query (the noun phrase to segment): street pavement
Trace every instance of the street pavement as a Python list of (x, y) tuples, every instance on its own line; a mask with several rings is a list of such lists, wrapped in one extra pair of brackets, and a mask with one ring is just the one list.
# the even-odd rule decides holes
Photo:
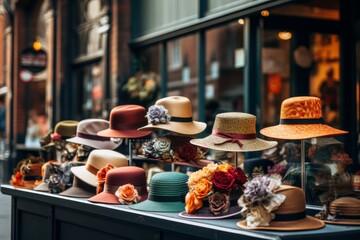
[[(0, 192), (0, 240), (10, 240), (11, 220), (11, 198), (9, 195), (5, 195)], [(0, 184), (5, 183), (8, 177), (5, 170), (4, 164), (3, 163), (5, 162), (0, 162)], [(0, 161), (5, 161), (1, 159), (0, 159)]]

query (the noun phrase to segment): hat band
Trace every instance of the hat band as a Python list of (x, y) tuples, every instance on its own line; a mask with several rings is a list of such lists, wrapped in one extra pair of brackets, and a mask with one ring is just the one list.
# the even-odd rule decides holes
[(243, 145), (240, 140), (247, 140), (256, 139), (256, 135), (255, 133), (251, 134), (232, 134), (219, 131), (220, 130), (213, 129), (212, 134), (216, 136), (224, 138), (228, 138), (228, 139), (218, 143), (214, 143), (214, 145), (221, 145), (227, 143), (237, 143), (241, 148)]
[(100, 170), (90, 165), (85, 165), (86, 170), (87, 170), (91, 173), (95, 175), (97, 175), (97, 172)]
[(192, 122), (193, 120), (193, 118), (191, 117), (183, 118), (185, 117), (174, 117), (172, 115), (170, 121), (175, 122)]
[[(104, 187), (104, 192), (111, 193), (115, 193), (118, 189), (121, 186), (115, 185), (111, 185), (105, 184)], [(138, 187), (134, 186), (134, 187), (138, 192), (139, 195), (144, 194), (148, 191), (146, 191), (146, 186)]]
[(280, 124), (325, 124), (325, 121), (323, 117), (319, 118), (315, 118), (297, 119), (280, 119)]
[(23, 176), (23, 181), (29, 181), (40, 180), (43, 178), (40, 176)]
[(300, 220), (306, 218), (306, 211), (301, 212), (289, 214), (275, 214), (275, 219), (272, 221), (293, 221)]
[(173, 196), (165, 196), (151, 195), (151, 193), (148, 197), (148, 199), (153, 201), (160, 202), (185, 202), (185, 195)]
[(148, 123), (145, 121), (141, 121), (143, 122), (131, 123), (126, 123), (120, 122), (112, 123), (111, 121), (110, 125), (110, 129), (116, 130), (120, 130), (124, 131), (129, 130), (136, 130), (141, 127), (142, 127)]
[(102, 141), (109, 141), (110, 139), (109, 137), (105, 137), (94, 135), (82, 133), (77, 133), (77, 136), (81, 138), (93, 140)]
[(336, 213), (335, 216), (335, 221), (339, 219), (339, 218), (344, 219), (360, 219), (360, 216), (355, 216), (345, 215), (340, 213)]

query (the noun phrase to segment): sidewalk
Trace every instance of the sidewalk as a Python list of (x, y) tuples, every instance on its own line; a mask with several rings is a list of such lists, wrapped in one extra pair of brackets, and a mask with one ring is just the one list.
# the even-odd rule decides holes
[(7, 195), (5, 195), (0, 192), (0, 240), (10, 240), (11, 220), (11, 197)]

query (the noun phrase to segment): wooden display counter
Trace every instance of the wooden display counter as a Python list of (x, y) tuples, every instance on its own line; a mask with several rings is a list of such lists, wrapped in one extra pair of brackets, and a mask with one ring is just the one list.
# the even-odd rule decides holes
[(1, 185), (1, 192), (12, 196), (12, 211), (11, 226), (12, 240), (48, 240), (52, 239), (63, 240), (98, 240), (133, 239), (175, 240), (186, 239), (194, 240), (215, 239), (229, 240), (234, 239), (238, 240), (253, 239), (344, 239), (359, 239), (360, 233), (360, 226), (326, 225), (323, 229), (307, 231), (288, 232), (272, 231), (255, 231), (243, 230), (237, 227), (236, 223), (240, 219), (206, 220), (192, 220), (181, 218), (175, 213), (160, 213), (135, 211), (126, 206), (98, 204), (92, 203), (84, 199), (65, 197), (54, 194), (20, 189), (16, 189), (9, 185)]

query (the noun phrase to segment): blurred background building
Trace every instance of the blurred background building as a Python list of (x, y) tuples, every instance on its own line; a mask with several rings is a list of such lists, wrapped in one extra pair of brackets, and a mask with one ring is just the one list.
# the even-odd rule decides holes
[[(342, 139), (350, 156), (358, 162), (360, 105), (359, 83), (360, 63), (360, 17), (357, 11), (360, 7), (360, 2), (355, 0), (309, 0), (305, 1), (287, 0), (200, 0), (192, 1), (170, 0), (83, 0), (79, 1), (61, 0), (0, 0), (0, 99), (6, 107), (4, 135), (0, 147), (2, 158), (9, 159), (9, 169), (25, 154), (39, 149), (38, 140), (59, 121), (69, 119), (80, 120), (92, 117), (107, 119), (110, 111), (114, 106), (129, 103), (143, 104), (146, 108), (158, 98), (170, 95), (182, 95), (191, 99), (196, 120), (211, 122), (219, 111), (240, 111), (257, 115), (257, 129), (278, 124), (281, 101), (291, 96), (310, 95), (322, 97), (324, 105), (324, 116), (330, 125), (349, 131)], [(126, 84), (131, 77), (140, 73), (144, 75), (144, 95), (130, 95)], [(155, 82), (157, 87), (155, 94), (146, 88)]]

